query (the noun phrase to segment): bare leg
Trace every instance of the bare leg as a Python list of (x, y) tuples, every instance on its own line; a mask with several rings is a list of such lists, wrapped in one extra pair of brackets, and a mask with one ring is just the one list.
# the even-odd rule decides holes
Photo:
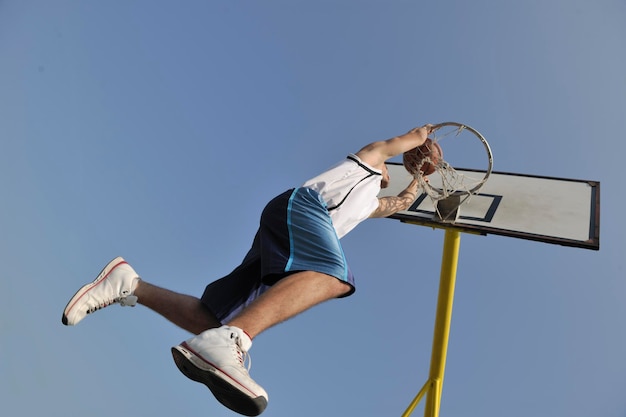
[(289, 276), (279, 281), (257, 299), (227, 324), (243, 329), (252, 339), (263, 331), (300, 313), (322, 302), (341, 296), (350, 290), (349, 285), (335, 278), (325, 274), (311, 271), (302, 271)]
[(142, 280), (140, 280), (133, 294), (138, 297), (138, 302), (154, 311), (176, 325), (194, 334), (198, 334), (208, 329), (221, 326), (221, 324), (215, 317), (199, 299), (195, 297), (174, 292), (151, 284)]
[(250, 377), (247, 369), (244, 365), (244, 353), (250, 349), (252, 343), (250, 339), (272, 326), (288, 319), (324, 301), (343, 295), (350, 290), (350, 286), (333, 277), (317, 272), (306, 271), (293, 274), (277, 282), (249, 305), (227, 324), (234, 327), (224, 327), (204, 332), (172, 348), (173, 358), (180, 371), (191, 380), (205, 384), (222, 404), (241, 414), (257, 416), (266, 408), (268, 396), (265, 390)]

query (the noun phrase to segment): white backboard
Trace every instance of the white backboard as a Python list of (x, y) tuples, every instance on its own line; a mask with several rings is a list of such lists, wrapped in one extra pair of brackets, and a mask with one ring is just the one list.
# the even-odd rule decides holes
[[(390, 217), (406, 222), (434, 227), (451, 228), (470, 233), (501, 235), (569, 246), (599, 250), (600, 185), (598, 181), (577, 180), (496, 172), (492, 172), (484, 186), (460, 206), (458, 217), (455, 222), (442, 222), (437, 215), (435, 205), (426, 194), (421, 194), (409, 209), (396, 214)], [(382, 190), (380, 196), (396, 195), (407, 186), (412, 178), (400, 163), (387, 163), (391, 179), (390, 187)], [(480, 171), (456, 170), (461, 172), (480, 176)]]

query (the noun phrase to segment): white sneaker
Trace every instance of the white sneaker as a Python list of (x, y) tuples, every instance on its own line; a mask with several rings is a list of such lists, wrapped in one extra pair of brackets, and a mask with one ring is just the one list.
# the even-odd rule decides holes
[(123, 306), (134, 306), (137, 301), (137, 297), (133, 295), (135, 289), (140, 278), (131, 266), (122, 257), (117, 257), (108, 263), (93, 282), (85, 285), (74, 295), (68, 303), (63, 313), (62, 320), (63, 324), (68, 325), (74, 325), (81, 321), (86, 315), (113, 304), (118, 303)]
[(183, 374), (194, 381), (205, 384), (212, 392), (218, 401), (233, 411), (248, 416), (257, 416), (265, 410), (268, 400), (268, 394), (249, 375), (248, 370), (244, 364), (247, 353), (253, 342), (241, 329), (231, 326), (222, 327), (208, 330), (172, 348), (172, 352), (176, 365)]

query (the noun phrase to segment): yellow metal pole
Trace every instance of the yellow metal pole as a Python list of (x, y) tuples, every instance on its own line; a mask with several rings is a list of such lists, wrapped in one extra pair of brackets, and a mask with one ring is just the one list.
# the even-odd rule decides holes
[(449, 229), (446, 229), (444, 240), (438, 299), (431, 359), (429, 380), (432, 384), (426, 398), (425, 417), (439, 417), (439, 412), (444, 376), (450, 328), (454, 295), (460, 243), (460, 232)]
[(432, 388), (432, 384), (430, 380), (429, 379), (424, 385), (402, 415), (401, 417), (408, 417), (414, 410), (423, 396)]

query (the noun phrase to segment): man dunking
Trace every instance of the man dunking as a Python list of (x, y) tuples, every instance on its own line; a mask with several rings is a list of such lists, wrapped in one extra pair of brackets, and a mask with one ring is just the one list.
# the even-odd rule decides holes
[(386, 217), (409, 207), (417, 197), (418, 183), (414, 178), (398, 196), (377, 197), (381, 189), (388, 185), (389, 177), (385, 161), (423, 144), (432, 130), (432, 125), (426, 125), (393, 138), (369, 144), (321, 174), (307, 181), (300, 187), (289, 190), (271, 200), (264, 209), (252, 247), (241, 264), (228, 275), (208, 285), (201, 298), (180, 294), (145, 282), (124, 259), (118, 257), (109, 263), (94, 281), (82, 287), (67, 304), (62, 319), (64, 325), (75, 325), (87, 315), (111, 304), (131, 305), (142, 304), (184, 329), (196, 335), (171, 349), (175, 363), (186, 377), (206, 385), (223, 405), (243, 415), (259, 415), (267, 407), (268, 395), (250, 376), (243, 363), (254, 338), (263, 331), (327, 300), (349, 296), (355, 291), (354, 280), (339, 240), (365, 219)]

